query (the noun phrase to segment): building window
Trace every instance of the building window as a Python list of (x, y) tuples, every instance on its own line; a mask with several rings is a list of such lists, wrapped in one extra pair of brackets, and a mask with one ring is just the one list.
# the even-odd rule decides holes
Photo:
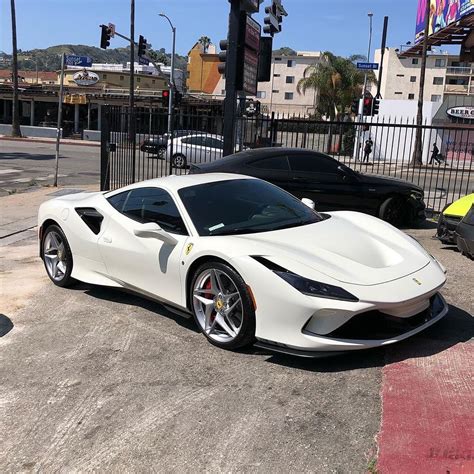
[(280, 77), (281, 75), (277, 73), (272, 76), (274, 77)]
[(419, 59), (417, 58), (413, 58), (412, 61), (412, 65), (418, 65), (419, 63)]
[(434, 77), (433, 80), (433, 85), (443, 85), (444, 82), (444, 78), (442, 77)]
[(283, 59), (280, 57), (275, 57), (274, 60), (276, 61), (280, 61)]
[(295, 77), (293, 76), (286, 76), (286, 83), (289, 84), (293, 84), (295, 80)]
[(287, 100), (293, 100), (293, 92), (285, 92), (285, 94), (284, 99)]
[(266, 97), (266, 91), (258, 91), (256, 97), (260, 99), (265, 99)]
[(272, 90), (272, 93), (279, 93), (279, 90)]
[(155, 84), (155, 79), (152, 79), (152, 84)]
[(416, 76), (411, 76), (410, 78), (410, 82), (414, 83), (415, 81), (416, 83), (416, 78), (417, 80)]
[(401, 95), (404, 93), (400, 92), (394, 92), (395, 95)]
[(397, 74), (397, 77), (404, 77), (404, 74)]
[(225, 89), (222, 89), (221, 91), (221, 95), (226, 95), (226, 93)]
[(122, 81), (124, 80), (124, 76), (121, 75), (120, 78), (121, 82)]
[(287, 67), (294, 67), (296, 63), (296, 61), (294, 60), (288, 60), (287, 63)]
[(431, 95), (431, 101), (434, 102), (440, 102), (441, 100), (441, 95), (440, 95), (434, 94), (436, 95)]
[(446, 60), (444, 59), (436, 59), (435, 62), (435, 67), (437, 67), (441, 68), (446, 66)]
[(410, 93), (409, 95), (408, 93), (408, 99), (410, 100), (414, 100), (415, 96), (414, 93)]

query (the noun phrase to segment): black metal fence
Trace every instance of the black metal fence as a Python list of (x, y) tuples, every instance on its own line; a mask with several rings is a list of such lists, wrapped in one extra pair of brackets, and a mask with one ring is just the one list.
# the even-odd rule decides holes
[[(474, 126), (464, 124), (445, 126), (417, 126), (412, 122), (383, 120), (368, 122), (338, 122), (316, 121), (302, 118), (273, 115), (269, 116), (243, 117), (237, 120), (235, 135), (235, 151), (268, 146), (277, 147), (296, 147), (326, 153), (355, 170), (364, 173), (382, 175), (409, 181), (424, 189), (426, 206), (435, 212), (439, 212), (445, 204), (474, 191)], [(161, 111), (150, 109), (137, 109), (131, 113), (127, 108), (109, 106), (103, 108), (102, 129), (101, 189), (113, 189), (138, 181), (167, 175), (171, 173), (180, 174), (185, 173), (191, 164), (213, 161), (222, 157), (222, 141), (223, 119), (221, 115), (189, 114), (177, 113), (174, 119), (175, 138), (170, 141), (166, 135), (168, 116)], [(417, 131), (421, 134), (422, 165), (412, 165)]]

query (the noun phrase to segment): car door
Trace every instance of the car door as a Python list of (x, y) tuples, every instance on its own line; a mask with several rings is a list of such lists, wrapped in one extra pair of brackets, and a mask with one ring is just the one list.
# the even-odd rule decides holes
[(290, 168), (289, 191), (300, 199), (304, 197), (312, 199), (316, 204), (316, 209), (323, 211), (338, 210), (356, 210), (358, 206), (356, 202), (358, 185), (355, 178), (351, 174), (342, 172), (339, 167), (340, 163), (332, 158), (319, 153), (311, 152), (306, 153), (289, 154), (288, 158)]
[(286, 190), (290, 187), (289, 178), (289, 172), (290, 170), (287, 155), (279, 155), (275, 156), (266, 157), (248, 162), (246, 164), (245, 169), (240, 170), (243, 174), (247, 174), (264, 180), (276, 185)]
[(206, 155), (207, 161), (213, 161), (217, 159), (222, 157), (223, 151), (223, 140), (213, 137), (206, 137), (204, 141), (206, 149)]
[[(128, 287), (149, 293), (177, 304), (181, 304), (180, 260), (188, 237), (188, 230), (172, 197), (166, 190), (154, 187), (133, 189), (113, 196), (107, 200), (111, 206), (109, 217), (106, 227), (99, 237), (99, 248), (109, 275)], [(134, 234), (134, 229), (145, 223), (154, 222), (160, 225), (162, 229), (173, 235), (177, 239), (177, 244), (168, 244), (154, 237), (139, 237)]]
[(180, 153), (184, 155), (188, 164), (191, 163), (198, 163), (207, 161), (205, 155), (206, 151), (203, 147), (204, 143), (203, 142), (204, 136), (197, 135), (185, 137), (181, 139), (181, 149)]

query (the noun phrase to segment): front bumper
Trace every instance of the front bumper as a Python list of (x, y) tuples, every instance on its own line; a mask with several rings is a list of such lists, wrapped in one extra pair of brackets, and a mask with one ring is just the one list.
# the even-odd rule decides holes
[(460, 252), (474, 258), (474, 226), (461, 222), (458, 226), (455, 232), (455, 239), (458, 248)]
[(461, 221), (462, 217), (455, 216), (445, 215), (441, 213), (439, 218), (436, 236), (440, 241), (446, 244), (456, 244), (456, 238), (455, 233), (457, 227)]

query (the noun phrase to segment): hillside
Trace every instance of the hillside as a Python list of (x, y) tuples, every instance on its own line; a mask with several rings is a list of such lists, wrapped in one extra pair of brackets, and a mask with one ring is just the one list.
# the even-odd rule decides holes
[[(19, 70), (35, 70), (38, 66), (38, 70), (51, 71), (60, 69), (60, 56), (63, 52), (66, 54), (72, 54), (91, 57), (94, 63), (125, 63), (129, 61), (130, 53), (130, 48), (110, 48), (105, 50), (95, 47), (83, 45), (67, 45), (61, 45), (53, 46), (43, 49), (35, 49), (27, 51), (19, 50), (18, 53)], [(169, 64), (170, 60), (170, 54), (167, 54), (164, 49), (155, 52), (158, 60)], [(177, 54), (176, 60), (177, 68), (186, 70), (187, 58)], [(10, 68), (9, 61), (1, 60), (3, 58), (11, 58), (6, 53), (0, 52), (0, 68)]]

